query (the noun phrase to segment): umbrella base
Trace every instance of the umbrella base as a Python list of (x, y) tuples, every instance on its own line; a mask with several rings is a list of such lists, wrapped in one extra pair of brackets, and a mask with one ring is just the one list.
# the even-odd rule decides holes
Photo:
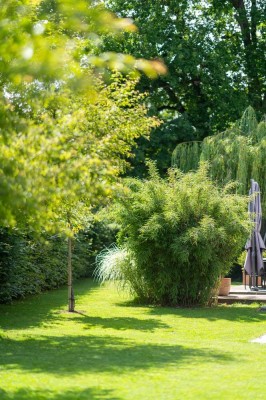
[[(243, 269), (243, 284), (246, 286), (244, 287), (249, 286), (249, 288), (255, 291), (262, 290), (266, 290), (266, 269), (265, 267), (264, 272), (261, 276), (255, 275), (256, 276), (248, 275)], [(264, 260), (264, 265), (266, 268), (266, 264)]]

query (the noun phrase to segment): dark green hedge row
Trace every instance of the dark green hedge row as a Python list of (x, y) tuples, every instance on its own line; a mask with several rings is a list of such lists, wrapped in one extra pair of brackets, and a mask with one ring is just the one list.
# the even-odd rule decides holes
[[(9, 302), (13, 299), (24, 297), (28, 295), (40, 293), (41, 291), (56, 288), (67, 283), (67, 243), (66, 239), (56, 236), (44, 236), (38, 239), (29, 236), (13, 230), (12, 231), (2, 228), (0, 231), (0, 303), (5, 303)], [(109, 245), (114, 239), (114, 234), (110, 228), (103, 223), (95, 223), (88, 231), (84, 231), (78, 235), (74, 242), (73, 255), (73, 274), (74, 278), (88, 277), (91, 276), (95, 267), (95, 256), (105, 245)]]

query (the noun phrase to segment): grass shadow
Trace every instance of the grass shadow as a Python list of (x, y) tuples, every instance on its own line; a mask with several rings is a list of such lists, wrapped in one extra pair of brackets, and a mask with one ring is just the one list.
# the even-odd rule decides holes
[(209, 321), (225, 320), (227, 321), (247, 323), (255, 323), (259, 322), (266, 321), (266, 313), (260, 312), (259, 307), (257, 308), (246, 306), (240, 305), (242, 306), (220, 306), (216, 307), (194, 308), (156, 308), (158, 307), (149, 308), (148, 314), (155, 316), (164, 315), (176, 315), (179, 317), (188, 318), (205, 319)]
[[(67, 304), (68, 300), (67, 287), (62, 287), (62, 288), (43, 293), (24, 299), (18, 300), (9, 305), (4, 304), (0, 304), (0, 313), (1, 317), (0, 322), (0, 326), (3, 330), (16, 329), (22, 329), (39, 326), (57, 319), (59, 317), (54, 312), (54, 311), (63, 307), (64, 306), (67, 311)], [(84, 280), (76, 283), (77, 291), (76, 295), (79, 297), (85, 295), (98, 289), (99, 285), (91, 280)]]
[(260, 310), (259, 303), (257, 307), (239, 304), (230, 306), (226, 305), (220, 305), (212, 307), (164, 307), (152, 305), (139, 304), (134, 301), (127, 301), (116, 303), (116, 305), (120, 307), (130, 308), (135, 307), (142, 308), (144, 314), (149, 315), (157, 316), (168, 315), (175, 315), (179, 317), (190, 318), (200, 318), (205, 319), (209, 321), (215, 321), (223, 319), (228, 321), (249, 322), (247, 323), (255, 322), (266, 321), (266, 312)]
[(55, 336), (39, 336), (38, 339), (27, 337), (21, 340), (6, 339), (4, 338), (0, 339), (0, 365), (7, 370), (16, 370), (17, 368), (34, 372), (43, 372), (60, 375), (90, 372), (110, 372), (114, 373), (125, 374), (129, 371), (141, 369), (158, 368), (168, 365), (172, 365), (178, 368), (184, 364), (197, 364), (203, 362), (217, 363), (233, 361), (235, 359), (233, 353), (219, 352), (209, 348), (203, 349), (199, 349), (177, 345), (162, 345), (150, 343), (137, 344), (131, 341), (109, 336), (105, 337), (91, 336), (73, 336), (61, 337)]
[(0, 399), (3, 400), (58, 400), (113, 400), (120, 400), (120, 397), (114, 396), (111, 390), (104, 390), (92, 388), (89, 388), (82, 390), (78, 388), (71, 390), (67, 390), (63, 392), (59, 393), (54, 393), (48, 389), (44, 390), (32, 390), (28, 388), (26, 389), (19, 389), (14, 392), (8, 392), (4, 390), (0, 389)]
[(140, 319), (132, 317), (114, 317), (110, 318), (94, 317), (87, 315), (82, 312), (77, 312), (80, 317), (75, 317), (75, 322), (77, 321), (83, 324), (85, 329), (89, 329), (96, 326), (104, 329), (127, 330), (135, 330), (147, 332), (152, 332), (156, 329), (167, 328), (170, 326), (156, 319), (148, 318), (150, 319)]

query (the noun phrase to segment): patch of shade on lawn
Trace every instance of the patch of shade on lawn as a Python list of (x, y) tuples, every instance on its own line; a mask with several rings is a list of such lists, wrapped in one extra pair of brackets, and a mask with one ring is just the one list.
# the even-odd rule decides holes
[(0, 305), (0, 400), (28, 400), (49, 399), (53, 400), (128, 399), (201, 399), (264, 399), (264, 375), (266, 359), (266, 348), (250, 341), (265, 334), (266, 313), (258, 312), (258, 305), (241, 305), (186, 309), (134, 305), (128, 294), (119, 292), (111, 285), (99, 286), (89, 279), (76, 283), (75, 289), (77, 296), (76, 307), (78, 312), (73, 314), (64, 312), (67, 308), (67, 289), (65, 288), (47, 293), (8, 305)]

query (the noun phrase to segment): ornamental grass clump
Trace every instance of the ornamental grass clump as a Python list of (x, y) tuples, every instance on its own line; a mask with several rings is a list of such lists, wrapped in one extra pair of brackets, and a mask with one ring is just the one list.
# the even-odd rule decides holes
[[(208, 178), (206, 165), (202, 164), (197, 172), (184, 174), (177, 170), (171, 169), (167, 180), (159, 177), (155, 166), (150, 164), (150, 177), (146, 181), (130, 180), (127, 194), (118, 204), (115, 212), (116, 218), (121, 228), (119, 235), (118, 243), (126, 254), (130, 254), (130, 263), (124, 263), (119, 273), (119, 280), (128, 285), (138, 298), (147, 303), (175, 306), (179, 305), (184, 306), (203, 305), (209, 303), (212, 296), (213, 290), (221, 276), (226, 274), (241, 251), (249, 234), (250, 227), (247, 216), (247, 197), (228, 193), (229, 188), (220, 189)], [(99, 274), (101, 267), (97, 268)]]

